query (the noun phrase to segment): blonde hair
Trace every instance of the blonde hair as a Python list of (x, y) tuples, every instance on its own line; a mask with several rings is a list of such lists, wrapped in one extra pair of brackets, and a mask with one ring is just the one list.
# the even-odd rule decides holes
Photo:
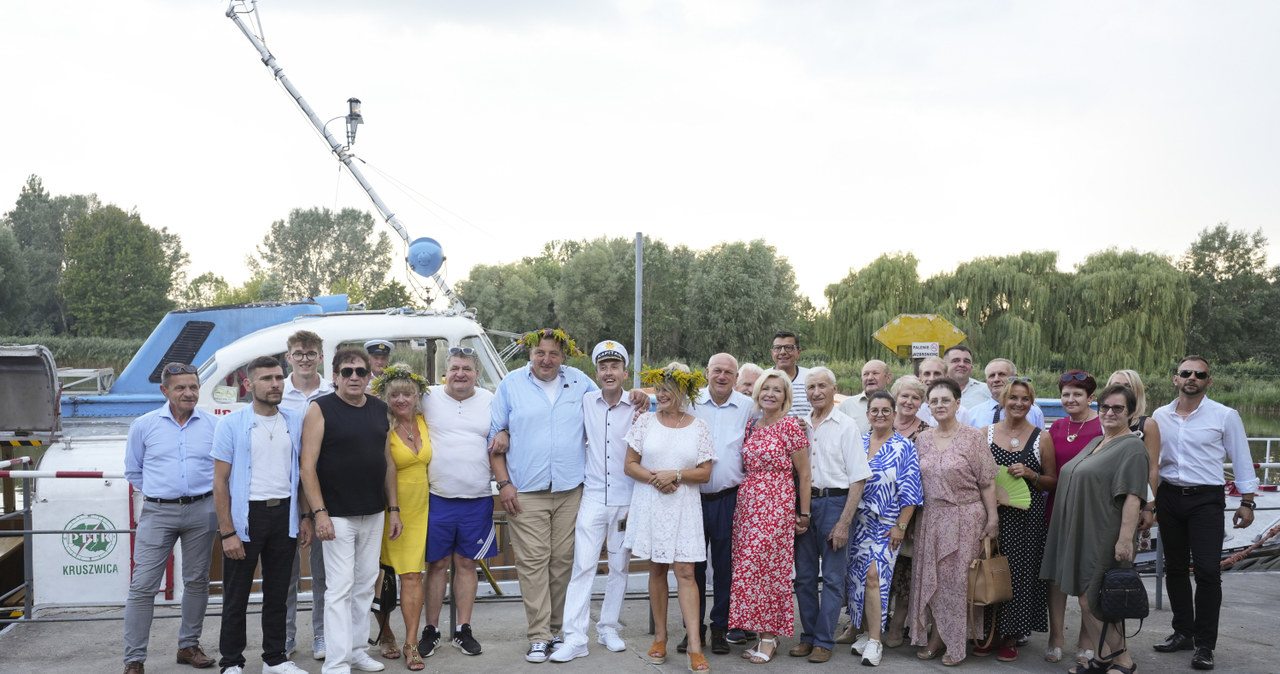
[[(393, 394), (406, 391), (414, 394), (413, 398), (414, 402), (413, 415), (415, 417), (423, 413), (423, 409), (421, 400), (423, 392), (422, 387), (412, 379), (405, 377), (394, 377), (387, 380), (379, 397), (384, 402), (389, 403)], [(407, 364), (400, 362), (388, 367), (388, 369), (399, 368), (406, 372), (411, 372)], [(387, 413), (388, 420), (394, 425), (396, 419), (394, 411), (388, 404)]]
[(1032, 399), (1033, 404), (1036, 397), (1035, 387), (1030, 380), (1026, 378), (1020, 378), (1015, 381), (1011, 378), (1000, 391), (997, 400), (1002, 408), (1011, 394), (1011, 390), (1013, 386), (1024, 386), (1027, 390), (1029, 395)]
[(1145, 388), (1140, 376), (1135, 370), (1129, 369), (1121, 369), (1112, 373), (1108, 379), (1108, 386), (1119, 375), (1123, 375), (1126, 379), (1136, 399), (1136, 405), (1134, 413), (1130, 415), (1130, 423), (1131, 427), (1136, 422), (1138, 418), (1146, 413), (1146, 407)]
[(918, 394), (923, 402), (927, 395), (926, 387), (920, 379), (913, 375), (904, 375), (893, 384), (890, 391), (895, 399), (899, 396), (903, 389), (908, 389)]
[(777, 378), (781, 380), (783, 384), (784, 396), (784, 402), (781, 412), (784, 416), (788, 414), (793, 404), (793, 396), (792, 383), (789, 377), (781, 370), (775, 368), (771, 368), (767, 370), (764, 370), (755, 383), (753, 389), (752, 398), (755, 404), (753, 408), (757, 411), (762, 411), (759, 402), (762, 388), (767, 381), (772, 378)]
[[(660, 389), (665, 390), (674, 396), (677, 403), (678, 408), (683, 409), (688, 406), (690, 400), (687, 393), (676, 379), (669, 377), (664, 377), (661, 382), (654, 386), (655, 394)], [(690, 368), (686, 365), (677, 361), (673, 361), (662, 368), (662, 372), (681, 372), (687, 374), (691, 373)]]

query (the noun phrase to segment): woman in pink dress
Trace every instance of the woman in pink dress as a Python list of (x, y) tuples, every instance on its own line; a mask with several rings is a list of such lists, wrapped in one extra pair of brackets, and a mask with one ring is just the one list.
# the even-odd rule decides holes
[[(792, 404), (792, 389), (790, 379), (781, 370), (769, 369), (761, 375), (754, 388), (754, 402), (762, 416), (748, 427), (742, 454), (745, 476), (739, 488), (733, 528), (733, 569), (730, 600), (729, 627), (760, 632), (757, 646), (743, 653), (755, 663), (769, 662), (778, 650), (777, 634), (794, 635), (794, 614), (791, 579), (794, 560), (794, 536), (808, 530), (811, 480), (806, 432), (797, 419), (787, 416)], [(796, 511), (797, 495), (792, 476), (793, 467), (798, 477), (800, 512)]]
[[(927, 401), (938, 425), (918, 435), (917, 452), (925, 500), (915, 537), (910, 605), (912, 644), (922, 647), (916, 656), (925, 660), (936, 658), (945, 650), (943, 665), (957, 665), (966, 657), (966, 638), (968, 627), (967, 579), (969, 563), (979, 555), (982, 538), (998, 538), (998, 521), (994, 479), (998, 469), (981, 431), (955, 420), (961, 391), (954, 381), (942, 377), (929, 386)], [(931, 622), (935, 628), (931, 635), (926, 628)]]

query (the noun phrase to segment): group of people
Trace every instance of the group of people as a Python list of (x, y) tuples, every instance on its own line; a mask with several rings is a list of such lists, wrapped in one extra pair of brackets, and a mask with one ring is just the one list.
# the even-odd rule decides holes
[[(1062, 660), (1066, 597), (1079, 596), (1082, 615), (1074, 672), (1134, 672), (1122, 628), (1106, 631), (1095, 617), (1098, 584), (1106, 569), (1133, 562), (1138, 532), (1160, 518), (1174, 632), (1156, 651), (1195, 650), (1192, 666), (1212, 669), (1220, 591), (1217, 561), (1222, 530), (1223, 460), (1232, 460), (1244, 501), (1235, 524), (1249, 525), (1256, 488), (1239, 415), (1204, 396), (1212, 381), (1207, 360), (1191, 355), (1175, 371), (1178, 399), (1146, 417), (1142, 381), (1131, 369), (1115, 372), (1101, 392), (1090, 373), (1071, 369), (1057, 382), (1066, 415), (1046, 429), (1033, 386), (1006, 358), (988, 361), (983, 382), (972, 378), (973, 354), (960, 344), (895, 381), (886, 363), (870, 360), (862, 370), (863, 392), (836, 405), (836, 376), (826, 367), (801, 368), (799, 336), (780, 330), (769, 345), (774, 367), (766, 369), (716, 353), (699, 372), (679, 362), (639, 372), (656, 396), (625, 388), (632, 362), (623, 344), (606, 340), (591, 350), (594, 378), (564, 362), (581, 351), (565, 332), (546, 328), (523, 336), (530, 363), (504, 378), (493, 394), (476, 386), (479, 364), (470, 348), (450, 349), (444, 385), (432, 386), (402, 363), (374, 371), (367, 350), (343, 349), (333, 356), (331, 385), (316, 374), (323, 350), (318, 337), (301, 331), (288, 341), (289, 376), (271, 355), (255, 360), (247, 370), (254, 403), (219, 420), (196, 408), (199, 384), (192, 367), (173, 363), (161, 371), (166, 405), (134, 422), (126, 461), (130, 480), (145, 497), (125, 626), (126, 673), (143, 671), (152, 600), (174, 539), (183, 539), (185, 595), (177, 661), (200, 667), (214, 664), (199, 646), (213, 537), (222, 538), (225, 586), (220, 666), (236, 674), (245, 666), (245, 607), (255, 564), (263, 564), (263, 672), (302, 672), (291, 660), (300, 549), (312, 548), (314, 651), (328, 673), (385, 668), (365, 651), (379, 563), (398, 579), (407, 641), (398, 650), (388, 625), (378, 624), (384, 654), (418, 670), (440, 644), (439, 616), (449, 564), (468, 565), (454, 589), (460, 617), (451, 642), (467, 655), (482, 650), (469, 629), (476, 588), (475, 562), (494, 553), (492, 479), (507, 522), (527, 621), (527, 662), (565, 662), (589, 655), (590, 601), (602, 547), (608, 554), (608, 577), (596, 627), (597, 642), (612, 652), (626, 650), (620, 617), (631, 558), (647, 559), (655, 637), (645, 656), (656, 664), (667, 660), (669, 575), (673, 574), (685, 635), (676, 647), (694, 672), (711, 670), (705, 653), (728, 654), (731, 644), (751, 644), (741, 655), (757, 664), (771, 661), (800, 618), (799, 640), (787, 655), (825, 663), (842, 641), (868, 666), (909, 637), (919, 658), (956, 666), (971, 653), (1012, 662), (1032, 632), (1049, 632), (1045, 660)], [(967, 571), (987, 540), (1009, 558), (1014, 599), (984, 613), (969, 607)], [(1025, 484), (1028, 503), (1013, 504), (996, 485), (998, 472)], [(852, 626), (837, 635), (844, 611)]]

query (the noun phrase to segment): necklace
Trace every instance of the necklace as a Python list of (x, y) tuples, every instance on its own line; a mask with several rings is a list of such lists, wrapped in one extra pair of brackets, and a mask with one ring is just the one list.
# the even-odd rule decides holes
[(398, 422), (398, 427), (405, 432), (407, 440), (411, 443), (415, 440), (416, 436), (406, 428), (404, 426), (402, 422)]
[(279, 429), (279, 415), (278, 415), (273, 415), (272, 419), (276, 422), (271, 425), (272, 426), (267, 426), (265, 421), (263, 425), (268, 431), (269, 436), (269, 440), (274, 440), (274, 431)]
[(1020, 435), (1021, 431), (1016, 431), (1016, 435), (1014, 429), (1006, 424), (1006, 431), (1010, 437), (1010, 449), (1017, 449), (1021, 443), (1020, 442), (1017, 435)]
[[(675, 422), (673, 426), (668, 427), (675, 428), (679, 428), (684, 419), (687, 414), (682, 411), (679, 419)], [(670, 413), (666, 413), (668, 421), (673, 415)], [(659, 413), (660, 415), (664, 413)]]
[(1071, 430), (1071, 422), (1068, 417), (1068, 429), (1069, 433), (1066, 437), (1067, 442), (1071, 443), (1075, 441), (1078, 436), (1079, 432), (1083, 430), (1083, 426), (1088, 422), (1081, 422), (1081, 427), (1074, 432), (1070, 432)]

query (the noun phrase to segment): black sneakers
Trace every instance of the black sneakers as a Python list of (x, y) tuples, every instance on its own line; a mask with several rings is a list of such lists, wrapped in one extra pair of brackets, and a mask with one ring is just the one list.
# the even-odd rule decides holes
[(463, 653), (467, 655), (477, 655), (481, 653), (482, 648), (478, 641), (473, 637), (470, 624), (464, 624), (454, 629), (452, 641), (452, 645), (456, 647)]
[(423, 629), (418, 646), (418, 651), (420, 656), (424, 658), (432, 656), (439, 645), (441, 640), (441, 635), (436, 626), (428, 625)]

